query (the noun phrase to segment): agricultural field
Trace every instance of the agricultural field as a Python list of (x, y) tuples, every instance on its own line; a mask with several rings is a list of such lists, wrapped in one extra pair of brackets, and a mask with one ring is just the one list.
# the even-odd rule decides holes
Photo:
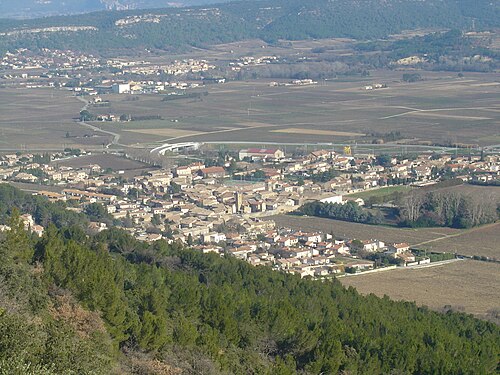
[(405, 194), (410, 192), (415, 189), (405, 185), (398, 185), (396, 186), (391, 186), (379, 188), (361, 192), (350, 194), (347, 195), (351, 198), (360, 198), (365, 199), (373, 197), (379, 197), (383, 198), (384, 197), (389, 196), (394, 193), (401, 193)]
[(400, 268), (383, 272), (339, 278), (344, 286), (354, 286), (361, 294), (368, 294), (372, 293), (381, 296), (387, 295), (392, 299), (414, 301), (419, 305), (425, 305), (432, 309), (442, 311), (447, 305), (456, 310), (463, 311), (484, 319), (491, 319), (494, 311), (500, 312), (500, 302), (497, 298), (500, 294), (500, 264), (468, 260), (464, 260), (426, 268)]
[[(94, 114), (130, 114), (134, 116), (160, 116), (162, 119), (134, 121), (123, 123), (91, 123), (98, 128), (120, 134), (120, 145), (149, 148), (160, 143), (182, 141), (195, 141), (241, 143), (241, 148), (246, 143), (322, 143), (367, 145), (371, 149), (383, 152), (410, 146), (398, 146), (394, 144), (372, 145), (372, 141), (389, 132), (400, 132), (408, 144), (421, 141), (452, 142), (486, 145), (500, 144), (500, 105), (497, 99), (500, 93), (500, 87), (492, 74), (468, 73), (465, 78), (458, 78), (455, 73), (441, 72), (421, 72), (424, 81), (412, 83), (401, 82), (403, 71), (374, 71), (370, 77), (346, 77), (321, 81), (315, 85), (269, 86), (271, 80), (235, 81), (196, 89), (201, 93), (208, 92), (199, 98), (187, 98), (165, 101), (161, 95), (146, 95), (134, 96), (110, 94), (101, 96), (110, 102), (110, 107), (88, 107)], [(111, 135), (78, 124), (75, 119), (84, 104), (65, 89), (22, 89), (0, 88), (0, 147), (4, 150), (30, 148), (46, 149), (68, 147), (79, 147), (97, 150), (110, 142)], [(365, 91), (364, 86), (382, 82), (387, 88)]]
[[(209, 94), (200, 98), (188, 98), (166, 101), (157, 95), (140, 95), (138, 100), (132, 100), (126, 95), (105, 95), (102, 99), (111, 101), (110, 107), (88, 109), (97, 113), (130, 114), (136, 116), (161, 116), (162, 120), (141, 121), (124, 123), (96, 123), (98, 127), (120, 133), (122, 143), (150, 147), (154, 144), (181, 141), (233, 142), (318, 143), (368, 143), (372, 149), (390, 149), (390, 145), (371, 145), (372, 140), (378, 137), (372, 133), (382, 134), (399, 131), (409, 143), (418, 141), (459, 142), (471, 144), (490, 145), (498, 143), (495, 137), (500, 137), (500, 106), (497, 99), (500, 92), (500, 84), (496, 84), (492, 74), (469, 73), (466, 78), (458, 78), (455, 73), (441, 72), (422, 72), (425, 81), (413, 83), (401, 82), (403, 71), (379, 71), (368, 77), (354, 77), (335, 80), (322, 81), (315, 85), (270, 87), (270, 80), (238, 81), (217, 85), (210, 85), (198, 90)], [(387, 84), (387, 88), (375, 90), (365, 90), (364, 86), (375, 82)]]
[(460, 232), (454, 235), (450, 235), (439, 239), (432, 239), (418, 243), (415, 247), (429, 250), (435, 252), (456, 252), (463, 255), (474, 256), (481, 256), (493, 258), (500, 260), (500, 222), (466, 230), (460, 230)]
[(486, 186), (467, 184), (455, 185), (457, 186), (435, 188), (431, 185), (422, 189), (425, 191), (442, 192), (451, 192), (459, 194), (480, 196), (484, 199), (489, 199), (492, 204), (500, 203), (500, 186)]
[(16, 151), (25, 149), (32, 150), (60, 150), (66, 147), (79, 148), (102, 148), (102, 143), (108, 143), (109, 136), (80, 126), (72, 119), (78, 116), (82, 103), (76, 100), (69, 91), (54, 89), (22, 89), (0, 88), (0, 151)]
[(407, 242), (413, 247), (438, 252), (456, 252), (462, 255), (475, 255), (500, 259), (499, 233), (500, 229), (500, 223), (495, 223), (471, 229), (435, 228), (402, 228), (354, 223), (324, 218), (295, 216), (291, 215), (276, 215), (271, 217), (278, 226), (311, 231), (322, 231), (342, 238), (379, 239), (387, 243), (396, 242)]

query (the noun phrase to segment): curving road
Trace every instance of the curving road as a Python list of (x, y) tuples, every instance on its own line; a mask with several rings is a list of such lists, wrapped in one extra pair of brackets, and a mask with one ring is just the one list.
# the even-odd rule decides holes
[[(99, 128), (99, 127), (89, 124), (84, 121), (78, 121), (79, 124), (88, 128), (89, 128), (94, 131), (104, 133), (112, 136), (113, 137), (110, 143), (108, 143), (104, 148), (108, 148), (113, 145), (123, 146), (127, 146), (126, 145), (120, 144), (119, 141), (121, 136), (117, 133)], [(89, 105), (88, 101), (83, 98), (79, 96), (76, 96), (77, 99), (81, 101), (86, 104), (80, 109), (80, 112), (87, 109)]]

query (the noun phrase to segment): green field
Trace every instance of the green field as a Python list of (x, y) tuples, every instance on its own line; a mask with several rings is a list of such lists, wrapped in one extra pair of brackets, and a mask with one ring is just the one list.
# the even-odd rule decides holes
[(373, 197), (385, 197), (389, 196), (394, 193), (398, 192), (405, 193), (409, 192), (413, 189), (408, 186), (403, 186), (399, 185), (397, 186), (392, 186), (374, 189), (357, 193), (349, 194), (349, 197), (354, 198), (360, 198), (365, 199)]

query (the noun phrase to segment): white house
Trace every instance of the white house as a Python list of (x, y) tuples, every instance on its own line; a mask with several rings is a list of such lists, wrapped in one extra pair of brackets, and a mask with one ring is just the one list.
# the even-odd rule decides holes
[(113, 93), (119, 94), (123, 94), (130, 93), (131, 89), (130, 88), (130, 84), (128, 83), (117, 83), (112, 85), (112, 89)]

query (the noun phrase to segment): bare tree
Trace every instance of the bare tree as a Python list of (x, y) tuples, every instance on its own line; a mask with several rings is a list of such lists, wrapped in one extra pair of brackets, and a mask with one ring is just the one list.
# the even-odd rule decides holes
[(402, 205), (402, 213), (404, 218), (410, 222), (414, 222), (418, 220), (423, 206), (424, 200), (422, 195), (417, 193), (411, 193), (403, 200)]

